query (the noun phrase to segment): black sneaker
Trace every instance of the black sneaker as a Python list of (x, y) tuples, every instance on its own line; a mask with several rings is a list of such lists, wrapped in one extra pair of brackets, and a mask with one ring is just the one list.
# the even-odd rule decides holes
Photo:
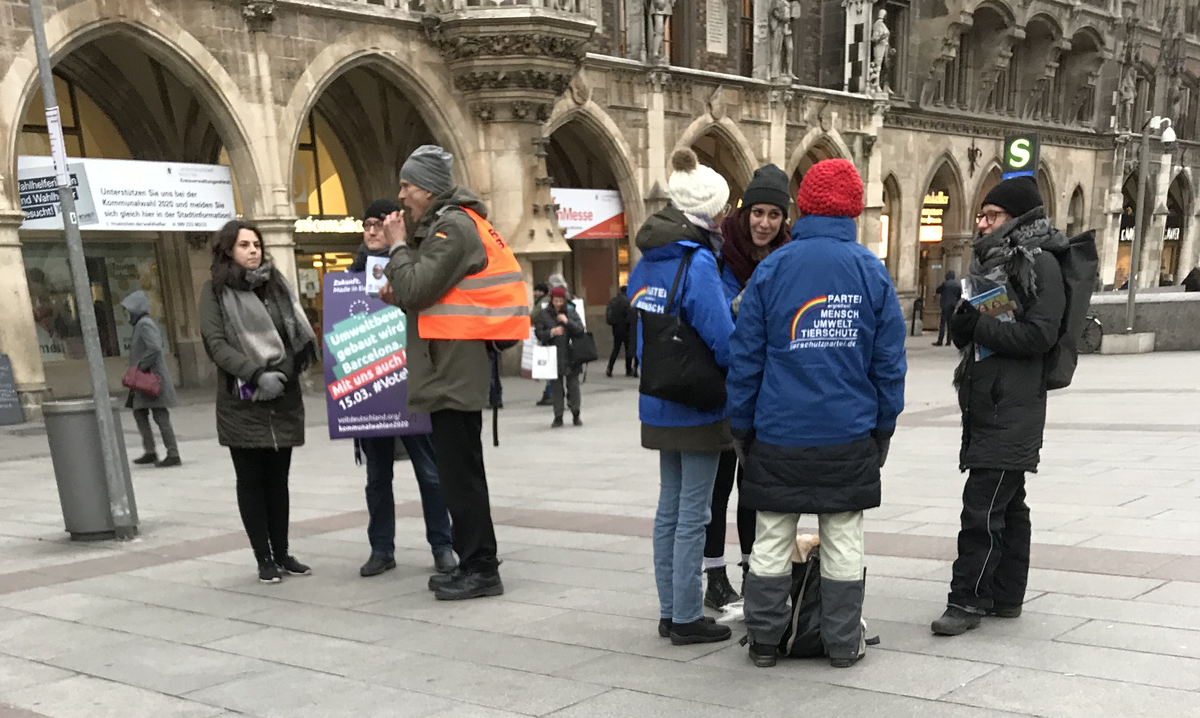
[(577, 427), (581, 427), (583, 424), (579, 413), (575, 413), (573, 416), (573, 426)]
[(164, 459), (154, 464), (159, 468), (176, 467), (181, 465), (181, 458), (178, 456), (168, 456)]
[(847, 668), (851, 667), (864, 657), (863, 654), (855, 657), (830, 657), (830, 664), (832, 668)]
[[(662, 618), (659, 622), (658, 627), (658, 633), (661, 638), (669, 638), (673, 624), (671, 619)], [(706, 616), (701, 619), (709, 623), (715, 623), (715, 619), (711, 617)]]
[(960, 635), (979, 626), (981, 621), (981, 616), (964, 610), (956, 606), (949, 606), (941, 617), (932, 622), (931, 627), (933, 634), (947, 636), (955, 636)]
[(438, 574), (449, 574), (457, 567), (458, 562), (452, 550), (447, 549), (434, 553), (434, 567)]
[[(436, 599), (440, 601), (451, 601), (504, 595), (504, 588), (498, 571), (468, 573), (456, 570), (447, 576), (448, 580), (444, 582), (440, 582), (433, 590)], [(431, 577), (431, 587), (433, 584), (432, 579), (436, 577)]]
[(551, 406), (553, 402), (552, 397), (544, 396), (534, 405), (539, 406)]
[(988, 610), (986, 615), (990, 617), (1004, 618), (1008, 619), (1020, 617), (1023, 609), (1021, 605), (1004, 605), (996, 604), (993, 608)]
[(310, 567), (301, 563), (293, 556), (289, 555), (285, 555), (275, 561), (278, 568), (283, 572), (293, 575), (311, 575), (312, 572)]
[(777, 665), (778, 651), (777, 646), (769, 644), (757, 643), (751, 643), (749, 647), (749, 656), (755, 666), (761, 668), (773, 667)]
[(563, 417), (561, 416), (555, 416), (550, 428), (560, 428), (564, 426)]
[(717, 568), (706, 569), (707, 585), (704, 600), (704, 605), (715, 610), (720, 610), (725, 606), (738, 600), (742, 597), (735, 591), (729, 581), (725, 566)]
[(133, 464), (138, 465), (148, 465), (155, 464), (159, 461), (157, 455), (154, 451), (149, 453), (146, 453), (142, 456), (132, 461)]
[(719, 642), (730, 639), (732, 633), (730, 627), (712, 622), (702, 619), (684, 624), (672, 623), (670, 638), (673, 645), (684, 645)]
[(389, 570), (396, 568), (396, 563), (393, 557), (385, 556), (381, 554), (373, 553), (369, 559), (360, 569), (360, 576), (365, 577), (371, 577), (379, 575)]
[(258, 563), (258, 571), (260, 583), (277, 583), (281, 582), (281, 577), (279, 569), (271, 559), (261, 559)]

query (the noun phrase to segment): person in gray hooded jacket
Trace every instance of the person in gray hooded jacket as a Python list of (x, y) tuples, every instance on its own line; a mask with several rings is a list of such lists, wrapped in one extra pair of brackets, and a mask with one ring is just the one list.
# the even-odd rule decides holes
[[(176, 393), (163, 351), (164, 347), (160, 327), (150, 315), (150, 301), (144, 291), (137, 290), (123, 299), (120, 305), (129, 312), (133, 330), (129, 351), (129, 365), (145, 372), (150, 372), (157, 376), (160, 388), (156, 396), (130, 389), (125, 406), (133, 410), (134, 419), (142, 438), (144, 455), (132, 462), (138, 465), (154, 465), (160, 467), (179, 466), (181, 462), (177, 442), (170, 419), (169, 409), (177, 405)], [(161, 433), (166, 455), (160, 462), (150, 421), (151, 413)]]

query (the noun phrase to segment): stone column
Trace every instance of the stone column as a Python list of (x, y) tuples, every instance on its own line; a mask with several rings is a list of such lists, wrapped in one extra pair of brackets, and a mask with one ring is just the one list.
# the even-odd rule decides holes
[(26, 411), (27, 420), (40, 417), (40, 406), (47, 392), (44, 370), (23, 259), (19, 228), (24, 219), (24, 213), (18, 211), (0, 213), (0, 352), (8, 355), (12, 364), (19, 398)]
[(1140, 288), (1157, 287), (1161, 269), (1161, 261), (1168, 211), (1166, 206), (1173, 167), (1173, 155), (1169, 151), (1163, 153), (1160, 159), (1158, 171), (1154, 177), (1155, 183), (1150, 189), (1153, 193), (1153, 210), (1152, 217), (1142, 243), (1138, 282)]
[(873, 151), (883, 124), (884, 115), (888, 107), (887, 103), (874, 103), (871, 123), (868, 133), (861, 137), (861, 158), (860, 167), (864, 182), (865, 211), (860, 233), (859, 241), (878, 256), (881, 234), (881, 217), (883, 206), (883, 167), (881, 154)]
[[(645, 212), (646, 217), (664, 208), (668, 200), (666, 191), (667, 183), (667, 168), (673, 147), (668, 146), (666, 138), (665, 104), (664, 89), (670, 74), (664, 70), (651, 70), (648, 80), (646, 143), (646, 174), (643, 186), (648, 188), (644, 194)], [(640, 254), (631, 240), (631, 264), (640, 259)]]
[(264, 249), (270, 256), (276, 267), (294, 289), (298, 291), (297, 286), (297, 280), (294, 237), (295, 217), (261, 217), (250, 220), (257, 225), (263, 237)]
[(1178, 284), (1200, 261), (1200, 214), (1188, 218), (1186, 230), (1181, 246), (1180, 254), (1179, 269), (1175, 279)]
[(782, 86), (776, 86), (770, 93), (770, 119), (767, 160), (781, 168), (787, 167), (787, 123), (788, 115), (791, 104), (795, 99), (795, 94), (790, 85), (790, 81), (786, 81)]
[(1135, 146), (1130, 141), (1130, 136), (1126, 134), (1118, 137), (1109, 185), (1106, 192), (1104, 209), (1105, 223), (1103, 234), (1099, 239), (1101, 265), (1099, 273), (1104, 286), (1115, 284), (1116, 270), (1120, 244), (1121, 221), (1124, 203), (1122, 185), (1126, 173), (1127, 157)]

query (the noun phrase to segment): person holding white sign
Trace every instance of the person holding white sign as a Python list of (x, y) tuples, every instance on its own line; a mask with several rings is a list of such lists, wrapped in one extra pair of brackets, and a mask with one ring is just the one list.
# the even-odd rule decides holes
[(557, 350), (557, 379), (551, 380), (554, 417), (551, 427), (556, 428), (563, 427), (564, 399), (564, 389), (573, 417), (573, 426), (582, 426), (580, 386), (579, 379), (581, 365), (573, 364), (570, 356), (572, 339), (581, 337), (586, 331), (574, 306), (568, 302), (566, 288), (554, 287), (550, 293), (550, 303), (538, 316), (535, 323), (536, 336), (543, 346), (555, 346)]

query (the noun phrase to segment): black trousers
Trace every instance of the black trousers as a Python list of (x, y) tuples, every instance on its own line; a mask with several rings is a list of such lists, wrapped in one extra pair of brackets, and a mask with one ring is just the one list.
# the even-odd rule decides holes
[(731, 450), (721, 453), (711, 503), (711, 518), (706, 530), (704, 557), (709, 558), (723, 557), (725, 553), (728, 502), (736, 481), (739, 493), (736, 517), (739, 542), (742, 555), (748, 555), (752, 552), (756, 531), (756, 512), (743, 506), (741, 499), (741, 489), (744, 470), (737, 460), (735, 452)]
[(612, 329), (613, 337), (613, 347), (607, 367), (607, 374), (611, 373), (623, 346), (625, 352), (625, 370), (627, 375), (632, 375), (634, 366), (635, 356), (633, 349), (629, 325), (613, 325)]
[(493, 572), (498, 568), (496, 539), (490, 509), (490, 502), (484, 464), (481, 434), (483, 413), (452, 410), (442, 410), (431, 413), (432, 436), (443, 496), (451, 518), (454, 550), (458, 554), (463, 571), (471, 572)]
[(952, 339), (950, 335), (950, 321), (954, 313), (954, 307), (947, 308), (943, 307), (940, 314), (938, 341), (939, 344), (946, 343), (951, 343)]
[(257, 559), (262, 560), (274, 557), (277, 561), (288, 554), (288, 536), (290, 504), (288, 482), (292, 452), (291, 448), (276, 449), (266, 448), (229, 448), (235, 469), (238, 504), (243, 524)]
[(995, 606), (1020, 606), (1024, 600), (1029, 569), (1031, 533), (1030, 510), (1026, 504), (1025, 477), (1023, 472), (988, 469), (973, 469), (969, 473), (963, 494), (963, 507), (958, 544), (958, 556), (953, 565), (953, 574), (948, 603), (975, 612), (985, 612)]

